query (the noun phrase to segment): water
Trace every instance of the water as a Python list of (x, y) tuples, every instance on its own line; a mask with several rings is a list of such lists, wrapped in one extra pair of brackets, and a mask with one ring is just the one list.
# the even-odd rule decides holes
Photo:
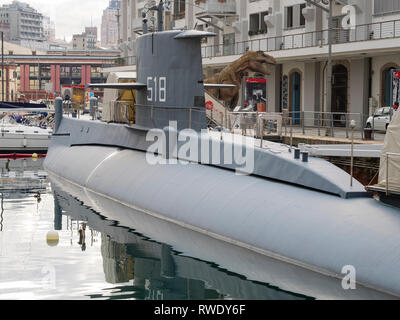
[[(187, 230), (172, 231), (175, 238), (161, 234), (165, 227), (156, 221), (151, 221), (151, 229), (147, 229), (144, 217), (135, 217), (135, 213), (124, 211), (131, 209), (120, 207), (106, 199), (87, 194), (82, 190), (72, 195), (65, 190), (72, 191), (71, 186), (64, 187), (63, 182), (50, 181), (42, 167), (41, 159), (36, 162), (30, 160), (0, 160), (1, 171), (0, 262), (0, 299), (148, 299), (152, 300), (221, 299), (306, 299), (306, 296), (292, 293), (260, 281), (265, 276), (259, 273), (266, 272), (255, 259), (261, 258), (216, 242)], [(87, 207), (75, 194), (91, 198), (98, 208)], [(110, 220), (109, 215), (120, 216), (123, 221), (126, 214), (136, 218), (135, 222)], [(152, 235), (157, 241), (148, 236), (146, 230), (160, 230)], [(178, 239), (174, 245), (162, 243), (163, 238), (172, 242)], [(56, 238), (47, 238), (54, 231)], [(246, 275), (237, 272), (243, 268)], [(248, 267), (247, 262), (252, 262), (252, 266)], [(139, 221), (143, 230), (138, 227)]]

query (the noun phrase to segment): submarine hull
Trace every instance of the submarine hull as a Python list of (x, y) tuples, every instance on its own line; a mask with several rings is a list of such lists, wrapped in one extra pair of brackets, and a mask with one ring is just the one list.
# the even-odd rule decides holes
[[(381, 206), (378, 202), (370, 198), (345, 199), (340, 197), (253, 176), (237, 175), (232, 171), (199, 164), (152, 165), (148, 163), (145, 152), (106, 146), (70, 146), (55, 137), (45, 162), (45, 168), (55, 176), (61, 177), (91, 193), (111, 200), (153, 219), (194, 231), (202, 235), (270, 258), (329, 278), (340, 287), (345, 276), (342, 272), (346, 266), (352, 266), (356, 271), (356, 285), (389, 296), (400, 297), (400, 256), (396, 254), (400, 240), (400, 216), (398, 210)], [(146, 228), (153, 237), (166, 231), (149, 223)], [(188, 239), (178, 238), (172, 233), (168, 243), (175, 244), (184, 243)]]
[[(360, 286), (355, 290), (343, 290), (341, 283), (334, 278), (315, 273), (307, 269), (283, 262), (257, 253), (210, 237), (162, 220), (133, 209), (117, 201), (112, 200), (67, 181), (54, 175), (49, 174), (51, 185), (61, 209), (58, 214), (68, 215), (79, 221), (87, 221), (89, 226), (96, 230), (109, 235), (119, 243), (126, 243), (135, 244), (135, 256), (152, 259), (162, 259), (159, 242), (168, 243), (177, 254), (173, 254), (173, 263), (176, 276), (187, 278), (204, 279), (208, 283), (220, 288), (219, 292), (231, 292), (232, 298), (247, 299), (266, 299), (279, 300), (312, 298), (321, 299), (391, 299), (395, 297)], [(268, 284), (269, 290), (260, 294), (254, 294), (255, 287), (259, 284)], [(242, 276), (225, 280), (221, 279), (233, 272)], [(221, 272), (215, 275), (217, 269), (222, 270), (225, 275), (221, 278)], [(118, 227), (114, 222), (118, 220)]]

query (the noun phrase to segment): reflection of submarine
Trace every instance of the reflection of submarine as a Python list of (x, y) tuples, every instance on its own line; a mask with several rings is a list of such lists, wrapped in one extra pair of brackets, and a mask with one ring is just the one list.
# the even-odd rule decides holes
[[(231, 142), (228, 134), (221, 133), (211, 143), (208, 134), (197, 135), (192, 132), (175, 132), (188, 127), (197, 131), (206, 127), (206, 120), (200, 39), (211, 34), (197, 31), (168, 31), (142, 35), (137, 41), (137, 84), (106, 84), (102, 87), (137, 89), (135, 125), (78, 120), (62, 117), (62, 105), (57, 101), (55, 130), (44, 167), (50, 172), (96, 193), (121, 203), (147, 215), (191, 230), (290, 265), (329, 279), (336, 282), (341, 291), (344, 266), (353, 266), (356, 271), (357, 287), (366, 287), (400, 297), (400, 260), (397, 253), (400, 240), (400, 216), (398, 210), (382, 206), (371, 197), (357, 181), (350, 187), (350, 175), (323, 159), (300, 157), (299, 153), (278, 144), (268, 143), (262, 148), (246, 145), (246, 156), (254, 157), (254, 166), (248, 166), (252, 161), (236, 161), (242, 150), (240, 144)], [(174, 159), (191, 160), (191, 164), (150, 164), (146, 151), (154, 144), (157, 137), (166, 142), (165, 149), (152, 150), (156, 154), (161, 154), (172, 163)], [(177, 152), (186, 150), (188, 140), (198, 146), (199, 153)], [(234, 174), (236, 169), (252, 173), (247, 176)], [(170, 239), (167, 243), (186, 242), (186, 238)], [(357, 293), (347, 291), (340, 294), (357, 297)], [(177, 120), (176, 130), (169, 124), (170, 120)], [(128, 211), (124, 219), (133, 219)], [(154, 137), (150, 142), (145, 137)]]
[[(62, 230), (62, 215), (66, 215), (77, 221), (87, 221), (90, 228), (102, 233), (102, 240), (101, 250), (106, 281), (113, 284), (126, 283), (133, 280), (133, 284), (110, 289), (111, 291), (120, 290), (123, 294), (115, 297), (132, 297), (127, 293), (131, 292), (134, 297), (142, 299), (148, 298), (153, 299), (217, 299), (225, 297), (250, 300), (255, 299), (305, 299), (305, 297), (280, 290), (258, 282), (249, 281), (240, 276), (219, 268), (213, 264), (177, 254), (167, 245), (152, 241), (134, 232), (139, 230), (131, 230), (137, 226), (117, 224), (113, 221), (105, 219), (102, 215), (110, 216), (108, 212), (96, 212), (87, 206), (87, 202), (92, 200), (102, 208), (104, 204), (110, 206), (116, 205), (109, 200), (91, 195), (97, 198), (83, 196), (87, 200), (83, 203), (62, 189), (72, 192), (80, 191), (78, 188), (61, 186), (53, 177), (52, 182), (55, 200), (55, 229)], [(193, 241), (197, 240), (196, 234), (190, 236)], [(132, 212), (129, 214), (138, 214), (127, 208), (121, 208)], [(92, 298), (101, 297), (94, 294)], [(196, 241), (197, 245), (202, 244)]]

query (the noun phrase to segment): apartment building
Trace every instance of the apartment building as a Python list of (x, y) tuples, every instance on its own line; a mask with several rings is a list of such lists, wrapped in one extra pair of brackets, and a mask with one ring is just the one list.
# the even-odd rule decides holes
[(19, 44), (23, 41), (40, 42), (45, 41), (43, 26), (43, 15), (26, 3), (17, 1), (14, 1), (10, 4), (5, 4), (0, 7), (0, 23), (10, 24), (9, 39), (13, 42)]
[(98, 32), (97, 27), (96, 27), (90, 26), (92, 27), (85, 27), (85, 32), (87, 39), (87, 47), (90, 49), (94, 49), (97, 47), (98, 37)]
[[(210, 76), (238, 58), (248, 50), (262, 50), (276, 58), (279, 64), (271, 69), (271, 75), (267, 77), (268, 89), (268, 110), (280, 112), (284, 110), (295, 112), (329, 112), (362, 114), (366, 116), (376, 107), (386, 106), (390, 105), (390, 74), (392, 69), (400, 69), (400, 0), (359, 0), (333, 1), (333, 22), (334, 28), (331, 32), (333, 47), (332, 109), (328, 110), (327, 94), (328, 28), (328, 14), (320, 8), (307, 4), (305, 0), (196, 0), (192, 3), (187, 1), (173, 0), (164, 17), (166, 29), (189, 29), (193, 28), (215, 32), (217, 36), (204, 41), (202, 49), (205, 76)], [(135, 38), (142, 33), (142, 13), (146, 11), (149, 22), (149, 31), (153, 30), (157, 27), (156, 13), (149, 9), (148, 0), (123, 0), (121, 12), (121, 48), (127, 64), (134, 64)], [(352, 6), (344, 11), (345, 3)]]
[(91, 50), (96, 49), (97, 45), (97, 27), (85, 27), (85, 31), (81, 34), (74, 34), (73, 36), (72, 43), (73, 49), (80, 50)]

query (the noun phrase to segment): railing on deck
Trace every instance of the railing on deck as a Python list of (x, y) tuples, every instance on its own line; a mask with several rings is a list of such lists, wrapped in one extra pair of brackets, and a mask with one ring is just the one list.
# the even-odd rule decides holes
[[(354, 131), (355, 139), (365, 140), (374, 139), (374, 132), (382, 133), (378, 138), (384, 138), (384, 132), (374, 130), (374, 126), (371, 128), (366, 128), (366, 123), (369, 116), (362, 113), (349, 113), (329, 112), (307, 111), (275, 113), (251, 112), (232, 112), (227, 109), (223, 113), (216, 110), (207, 110), (203, 108), (161, 107), (136, 105), (132, 108), (128, 102), (122, 101), (120, 102), (114, 102), (110, 112), (110, 119), (107, 118), (107, 114), (103, 109), (103, 120), (113, 122), (134, 123), (135, 116), (137, 108), (143, 108), (147, 109), (149, 118), (153, 123), (154, 127), (160, 127), (160, 121), (164, 122), (169, 117), (166, 117), (165, 111), (175, 111), (179, 113), (178, 121), (180, 128), (198, 128), (204, 126), (203, 119), (209, 118), (208, 125), (212, 127), (221, 127), (220, 130), (242, 135), (247, 136), (260, 137), (273, 136), (288, 137), (299, 136), (330, 137), (346, 139), (350, 139), (351, 135), (351, 124), (353, 121), (356, 125)], [(197, 113), (202, 113), (200, 118)]]

